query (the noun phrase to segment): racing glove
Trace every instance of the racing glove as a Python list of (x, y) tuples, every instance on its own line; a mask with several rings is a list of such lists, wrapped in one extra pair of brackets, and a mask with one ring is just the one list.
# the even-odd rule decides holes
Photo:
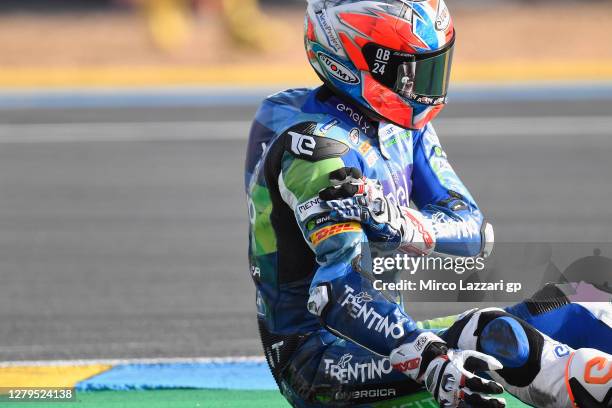
[(485, 379), (473, 374), (477, 372), (494, 371), (504, 368), (496, 358), (474, 351), (450, 350), (442, 339), (430, 332), (424, 332), (411, 343), (405, 344), (392, 351), (390, 358), (393, 367), (403, 373), (416, 382), (423, 384), (442, 408), (468, 407), (481, 408), (504, 408), (506, 404), (504, 399), (490, 396), (503, 393), (503, 387), (496, 382)]
[(429, 221), (417, 211), (407, 207), (398, 206), (385, 197), (382, 186), (379, 181), (365, 178), (359, 169), (345, 167), (330, 173), (330, 181), (332, 186), (320, 191), (319, 198), (323, 200), (322, 207), (330, 210), (330, 217), (336, 221), (358, 221), (364, 226), (368, 238), (377, 242), (388, 242), (397, 243), (399, 251), (413, 255), (428, 255), (435, 249), (435, 234)]

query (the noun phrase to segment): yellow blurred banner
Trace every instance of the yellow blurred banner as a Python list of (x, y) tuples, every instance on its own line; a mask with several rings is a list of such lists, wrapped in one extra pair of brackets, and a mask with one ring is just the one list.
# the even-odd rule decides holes
[[(122, 66), (98, 68), (0, 68), (0, 88), (99, 87), (139, 87), (201, 85), (234, 86), (313, 85), (319, 82), (311, 68), (305, 63), (303, 67), (259, 64), (247, 65), (168, 67), (161, 66), (137, 67)], [(453, 80), (458, 83), (467, 82), (481, 83), (535, 81), (597, 81), (612, 80), (612, 60), (571, 63), (553, 61), (547, 62), (499, 62), (488, 64), (462, 64), (454, 67)]]

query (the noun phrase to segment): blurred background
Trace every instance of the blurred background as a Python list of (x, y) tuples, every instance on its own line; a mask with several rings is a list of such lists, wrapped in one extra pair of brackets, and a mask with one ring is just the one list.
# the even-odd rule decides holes
[[(206, 0), (1, 0), (0, 5), (0, 327), (0, 361), (81, 358), (184, 357), (260, 355), (261, 351), (255, 322), (254, 295), (247, 264), (247, 222), (242, 170), (249, 124), (261, 99), (279, 89), (318, 84), (303, 53), (302, 36), (304, 1)], [(612, 146), (612, 1), (448, 0), (458, 33), (450, 103), (437, 122), (437, 130), (454, 166), (496, 229), (497, 241), (526, 244), (555, 242), (612, 243), (612, 190), (610, 186)], [(409, 312), (419, 319), (464, 310), (464, 304), (414, 305)]]

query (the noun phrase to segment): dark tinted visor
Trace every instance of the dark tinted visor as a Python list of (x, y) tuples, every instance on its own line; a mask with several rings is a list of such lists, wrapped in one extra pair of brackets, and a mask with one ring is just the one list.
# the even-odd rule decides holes
[(437, 105), (445, 102), (449, 84), (454, 46), (454, 40), (445, 47), (433, 53), (414, 55), (386, 48), (373, 43), (366, 44), (363, 48), (363, 54), (368, 64), (371, 73), (374, 79), (406, 98), (421, 103), (429, 105)]

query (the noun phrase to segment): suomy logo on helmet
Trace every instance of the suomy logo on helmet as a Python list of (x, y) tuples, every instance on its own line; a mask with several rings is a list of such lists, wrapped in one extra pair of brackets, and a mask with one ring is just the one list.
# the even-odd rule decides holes
[(336, 79), (349, 84), (356, 84), (360, 83), (359, 78), (347, 67), (332, 57), (322, 52), (318, 52), (317, 55), (323, 66), (330, 75)]

